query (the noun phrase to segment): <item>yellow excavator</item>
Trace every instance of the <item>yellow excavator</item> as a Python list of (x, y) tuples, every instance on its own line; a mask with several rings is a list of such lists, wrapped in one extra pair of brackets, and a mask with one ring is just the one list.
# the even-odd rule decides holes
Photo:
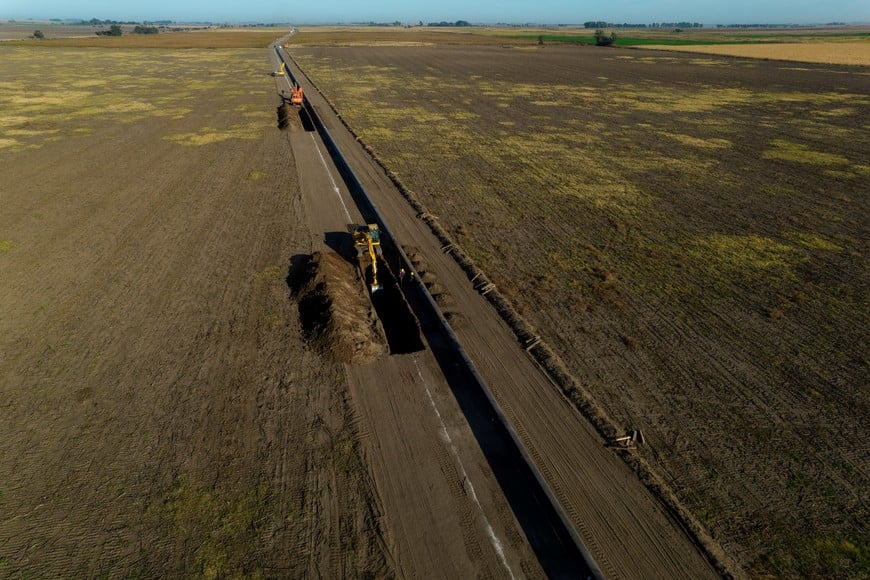
[(361, 268), (365, 277), (367, 268), (365, 261), (365, 256), (367, 252), (370, 263), (371, 279), (369, 286), (372, 295), (384, 289), (378, 280), (377, 269), (378, 254), (380, 246), (380, 234), (377, 224), (358, 225), (352, 224), (348, 226), (353, 238), (355, 246), (358, 248)]
[(279, 70), (271, 72), (270, 75), (274, 77), (284, 76), (286, 63), (282, 61)]

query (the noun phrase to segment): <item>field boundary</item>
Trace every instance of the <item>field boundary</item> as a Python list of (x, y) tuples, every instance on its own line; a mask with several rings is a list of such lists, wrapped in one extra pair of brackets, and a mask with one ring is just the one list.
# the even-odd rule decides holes
[[(438, 222), (437, 216), (431, 213), (412, 190), (408, 188), (373, 148), (365, 142), (342, 115), (335, 104), (329, 99), (299, 64), (286, 48), (284, 53), (321, 96), (339, 120), (372, 159), (384, 172), (417, 214), (418, 219), (424, 222), (465, 273), (477, 292), (487, 299), (527, 352), (562, 396), (588, 420), (605, 442), (612, 441), (622, 433), (617, 425), (572, 374), (562, 359), (500, 291), (486, 274)], [(741, 569), (679, 499), (670, 487), (644, 458), (626, 448), (614, 447), (615, 452), (634, 472), (684, 530), (723, 577), (740, 578), (746, 577)]]

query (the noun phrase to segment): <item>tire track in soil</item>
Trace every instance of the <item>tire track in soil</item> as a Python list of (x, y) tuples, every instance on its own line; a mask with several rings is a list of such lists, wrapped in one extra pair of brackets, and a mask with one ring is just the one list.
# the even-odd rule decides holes
[[(457, 481), (461, 481), (462, 491), (467, 492), (474, 503), (477, 507), (477, 511), (480, 517), (493, 546), (510, 578), (514, 578), (513, 572), (505, 559), (502, 543), (495, 534), (489, 521), (478, 499), (472, 482), (469, 478), (436, 403), (432, 395), (428, 385), (423, 376), (415, 356), (414, 361), (419, 382), (425, 390), (427, 397), (438, 420), (439, 434), (444, 441), (455, 469), (459, 470)], [(463, 517), (463, 529), (474, 527), (474, 516), (469, 509)], [(481, 551), (480, 547), (475, 538), (469, 536), (466, 540), (466, 546), (472, 541), (474, 550), (471, 555), (479, 555)]]

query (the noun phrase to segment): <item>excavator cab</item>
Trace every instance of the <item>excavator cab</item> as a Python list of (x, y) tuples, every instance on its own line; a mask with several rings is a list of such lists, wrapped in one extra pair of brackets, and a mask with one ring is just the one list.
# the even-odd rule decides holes
[(303, 90), (301, 86), (294, 82), (292, 89), (290, 104), (296, 106), (303, 106)]
[(369, 286), (372, 295), (384, 289), (378, 280), (377, 270), (378, 250), (380, 243), (379, 229), (377, 224), (357, 225), (352, 224), (348, 227), (353, 237), (354, 243), (357, 247), (360, 255), (360, 267), (365, 277), (367, 273), (367, 268), (365, 264), (365, 257), (367, 253), (370, 264), (371, 279)]

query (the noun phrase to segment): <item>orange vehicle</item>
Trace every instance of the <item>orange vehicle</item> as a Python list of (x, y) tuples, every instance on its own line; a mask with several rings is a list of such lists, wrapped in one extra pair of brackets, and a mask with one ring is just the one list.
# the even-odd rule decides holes
[(300, 85), (294, 83), (292, 89), (292, 93), (290, 99), (290, 104), (297, 106), (302, 106), (303, 102), (303, 90)]

